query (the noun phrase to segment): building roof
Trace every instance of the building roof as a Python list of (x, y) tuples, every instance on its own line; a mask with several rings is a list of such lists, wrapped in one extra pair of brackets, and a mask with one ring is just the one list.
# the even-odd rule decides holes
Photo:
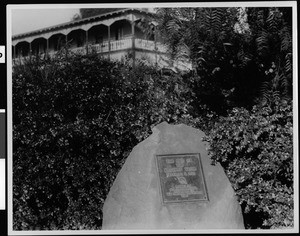
[(102, 20), (113, 17), (125, 13), (129, 13), (133, 12), (145, 14), (153, 16), (153, 13), (144, 10), (133, 8), (127, 8), (125, 9), (119, 10), (106, 13), (82, 19), (72, 21), (52, 26), (47, 27), (40, 29), (12, 36), (12, 40), (20, 39), (23, 38), (48, 32), (52, 32), (50, 31), (71, 27), (69, 26), (82, 25), (91, 22)]

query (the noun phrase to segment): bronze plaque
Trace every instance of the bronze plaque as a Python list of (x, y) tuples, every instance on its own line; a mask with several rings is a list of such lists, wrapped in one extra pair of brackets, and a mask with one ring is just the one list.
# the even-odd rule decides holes
[(201, 162), (200, 153), (192, 153), (190, 154), (176, 154), (160, 155), (156, 155), (157, 166), (159, 175), (161, 189), (162, 199), (163, 203), (175, 203), (197, 201), (208, 201), (208, 196)]

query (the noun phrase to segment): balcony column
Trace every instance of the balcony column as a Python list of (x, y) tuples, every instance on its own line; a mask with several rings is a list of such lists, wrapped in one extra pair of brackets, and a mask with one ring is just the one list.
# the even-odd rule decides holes
[(111, 47), (111, 43), (110, 45), (111, 41), (110, 28), (110, 24), (108, 27), (108, 59), (110, 60)]
[(88, 54), (88, 29), (86, 32), (86, 54)]
[(46, 55), (48, 58), (49, 54), (49, 38), (47, 38), (46, 41)]
[(132, 50), (133, 64), (132, 64), (134, 68), (135, 64), (135, 56), (136, 58), (135, 52), (136, 54), (135, 49), (135, 22), (133, 21), (131, 21), (132, 37)]

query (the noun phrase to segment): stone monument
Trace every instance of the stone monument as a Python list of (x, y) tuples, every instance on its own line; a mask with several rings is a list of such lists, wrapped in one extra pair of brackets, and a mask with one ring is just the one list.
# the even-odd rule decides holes
[(204, 132), (185, 125), (171, 125), (164, 122), (154, 127), (152, 136), (135, 146), (116, 178), (105, 201), (103, 208), (103, 230), (114, 229), (118, 230), (131, 229), (142, 229), (147, 230), (156, 229), (244, 229), (243, 217), (233, 189), (220, 164), (212, 165), (207, 153), (208, 144), (202, 140)]

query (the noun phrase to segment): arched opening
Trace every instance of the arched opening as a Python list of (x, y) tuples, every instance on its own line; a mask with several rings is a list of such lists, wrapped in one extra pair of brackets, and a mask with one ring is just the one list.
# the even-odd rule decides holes
[(86, 31), (85, 31), (81, 29), (77, 29), (72, 31), (67, 35), (68, 45), (70, 48), (76, 48), (84, 46), (86, 42)]
[(29, 55), (30, 49), (30, 43), (25, 41), (21, 41), (23, 42), (19, 42), (18, 45), (17, 43), (15, 47), (16, 51), (16, 57), (24, 57)]
[(60, 33), (52, 35), (49, 39), (49, 51), (51, 52), (60, 50), (61, 48), (65, 46), (66, 42), (66, 36), (64, 34)]
[(110, 30), (111, 40), (119, 40), (127, 38), (131, 38), (132, 36), (132, 28), (131, 23), (127, 20), (123, 19), (125, 20), (120, 20), (115, 22), (111, 25)]
[(102, 25), (98, 25), (91, 27), (88, 31), (88, 44), (102, 44), (104, 41), (108, 41), (108, 27), (104, 25), (100, 24)]
[(41, 54), (46, 52), (47, 48), (47, 40), (45, 38), (39, 37), (41, 38), (34, 39), (31, 44), (32, 52), (33, 55), (36, 55)]

